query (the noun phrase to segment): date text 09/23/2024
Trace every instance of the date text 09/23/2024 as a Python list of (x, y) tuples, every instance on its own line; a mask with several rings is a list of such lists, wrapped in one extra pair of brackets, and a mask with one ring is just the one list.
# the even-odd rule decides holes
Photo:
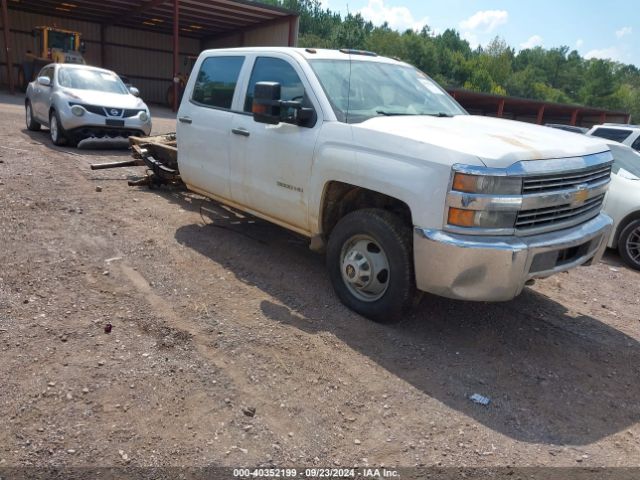
[(253, 469), (247, 468), (233, 469), (233, 478), (287, 478), (291, 479), (314, 478), (398, 478), (399, 474), (396, 470), (384, 468), (371, 468), (367, 467), (358, 469), (354, 468), (307, 468), (303, 469), (287, 468), (259, 468)]

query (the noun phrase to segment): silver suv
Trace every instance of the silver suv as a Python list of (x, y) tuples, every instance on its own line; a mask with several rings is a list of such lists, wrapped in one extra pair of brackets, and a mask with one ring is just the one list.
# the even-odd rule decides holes
[(148, 107), (138, 96), (139, 92), (134, 88), (127, 89), (121, 79), (112, 71), (83, 65), (61, 64), (49, 64), (42, 69), (36, 79), (28, 85), (25, 101), (25, 114), (27, 129), (34, 131), (40, 130), (41, 125), (49, 127), (51, 140), (56, 145), (76, 146), (79, 141), (93, 137), (104, 138), (127, 137), (133, 135), (149, 135), (151, 128), (151, 119)]

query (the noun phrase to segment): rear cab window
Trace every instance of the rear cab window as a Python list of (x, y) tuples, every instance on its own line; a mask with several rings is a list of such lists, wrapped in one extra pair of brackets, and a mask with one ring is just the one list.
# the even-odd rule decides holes
[(232, 105), (235, 90), (245, 57), (243, 56), (215, 56), (204, 59), (197, 74), (191, 98), (192, 102), (204, 106), (230, 110)]
[(633, 131), (625, 129), (609, 128), (598, 128), (592, 132), (591, 135), (619, 142), (623, 142)]

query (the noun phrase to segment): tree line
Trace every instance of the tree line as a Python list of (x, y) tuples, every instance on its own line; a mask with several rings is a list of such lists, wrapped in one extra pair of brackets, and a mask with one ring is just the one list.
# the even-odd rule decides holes
[(530, 48), (517, 51), (498, 36), (487, 45), (474, 48), (453, 27), (435, 35), (427, 24), (420, 31), (408, 30), (401, 32), (392, 29), (386, 24), (375, 26), (357, 13), (344, 16), (321, 6), (320, 0), (261, 0), (262, 2), (287, 8), (298, 12), (300, 16), (298, 46), (332, 49), (347, 48), (367, 50), (406, 61), (428, 74), (443, 86), (464, 88), (481, 92), (522, 97), (553, 102), (570, 103), (630, 112), (633, 119), (640, 119), (640, 69), (633, 65), (602, 59), (587, 59), (567, 46), (546, 49), (541, 47)]

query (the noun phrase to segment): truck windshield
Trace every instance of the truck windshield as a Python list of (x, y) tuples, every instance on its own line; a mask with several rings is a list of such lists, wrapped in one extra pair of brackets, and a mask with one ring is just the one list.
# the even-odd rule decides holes
[(60, 49), (64, 51), (75, 51), (75, 34), (68, 33), (56, 31), (48, 31), (48, 38), (49, 48), (53, 48)]
[(424, 73), (409, 66), (374, 61), (344, 60), (329, 60), (320, 59), (309, 61), (330, 102), (339, 121), (350, 123), (358, 123), (377, 116), (406, 115), (428, 115), (445, 117), (468, 114), (448, 94)]
[(624, 145), (620, 145), (608, 144), (614, 159), (612, 171), (617, 174), (631, 179), (638, 180), (640, 179), (640, 154), (631, 148)]
[(120, 94), (128, 94), (128, 91), (120, 79), (114, 74), (108, 72), (97, 70), (77, 68), (70, 68), (60, 68), (58, 74), (58, 82), (60, 86), (73, 89), (90, 90)]

